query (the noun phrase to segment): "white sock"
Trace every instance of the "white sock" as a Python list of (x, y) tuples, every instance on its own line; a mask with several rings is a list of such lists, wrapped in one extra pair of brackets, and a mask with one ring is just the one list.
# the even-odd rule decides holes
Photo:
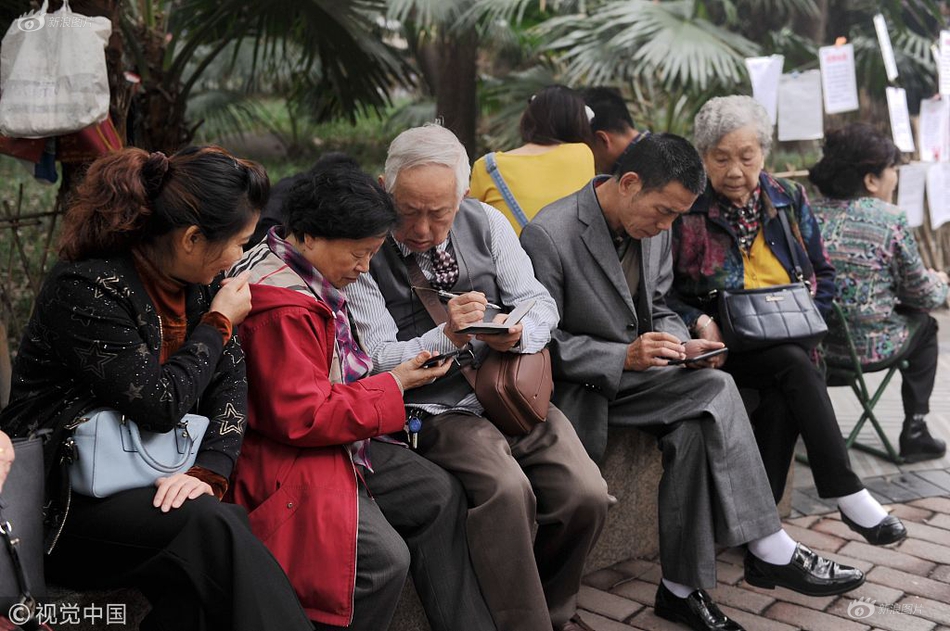
[(662, 582), (670, 592), (679, 598), (687, 598), (696, 589), (688, 586), (673, 582), (663, 578)]
[(758, 539), (748, 542), (748, 548), (751, 553), (765, 562), (776, 565), (785, 565), (790, 562), (797, 547), (797, 542), (790, 537), (782, 528), (774, 533)]
[(863, 527), (871, 527), (880, 523), (888, 514), (865, 488), (858, 492), (837, 498), (836, 500), (839, 510), (854, 522)]

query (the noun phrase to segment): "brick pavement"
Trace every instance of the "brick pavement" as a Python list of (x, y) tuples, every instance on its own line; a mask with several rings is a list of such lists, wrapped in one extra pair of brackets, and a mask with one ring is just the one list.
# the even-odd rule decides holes
[[(950, 631), (950, 499), (943, 496), (913, 500), (903, 505), (886, 507), (900, 515), (908, 526), (909, 537), (901, 543), (884, 547), (871, 547), (842, 523), (837, 514), (792, 518), (784, 522), (791, 535), (805, 541), (817, 551), (866, 571), (869, 580), (860, 588), (842, 596), (818, 598), (805, 597), (785, 589), (766, 590), (750, 586), (743, 579), (742, 550), (726, 549), (719, 554), (719, 585), (710, 593), (721, 608), (750, 631), (805, 629), (812, 631), (856, 631), (872, 629), (903, 631)], [(659, 561), (636, 559), (622, 562), (587, 576), (579, 598), (580, 615), (597, 631), (648, 630), (680, 630), (685, 628), (656, 617), (653, 612), (653, 601), (660, 576)]]
[[(905, 522), (910, 536), (893, 546), (872, 547), (841, 522), (835, 507), (818, 498), (807, 466), (796, 466), (791, 517), (784, 522), (790, 534), (826, 556), (863, 569), (869, 578), (861, 588), (839, 597), (807, 598), (782, 588), (767, 591), (744, 583), (741, 549), (725, 549), (719, 555), (719, 585), (710, 593), (723, 610), (750, 631), (789, 631), (797, 628), (812, 631), (892, 630), (897, 631), (950, 631), (950, 457), (908, 465), (893, 465), (868, 454), (851, 451), (852, 464), (873, 494)], [(582, 617), (597, 631), (672, 630), (686, 629), (655, 616), (652, 606), (661, 571), (656, 559), (631, 559), (588, 575), (578, 599)], [(950, 441), (950, 321), (950, 311), (935, 314), (940, 324), (941, 348), (937, 381), (928, 421), (934, 433)], [(897, 376), (876, 408), (889, 436), (897, 443), (902, 416)], [(843, 431), (849, 431), (861, 411), (848, 388), (835, 388), (830, 391)], [(866, 431), (861, 439), (872, 444), (878, 439)], [(880, 374), (869, 376), (869, 382), (876, 384)]]

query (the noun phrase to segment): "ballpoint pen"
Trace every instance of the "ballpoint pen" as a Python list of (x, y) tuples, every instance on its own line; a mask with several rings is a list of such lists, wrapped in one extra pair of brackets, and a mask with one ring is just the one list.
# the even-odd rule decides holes
[[(436, 292), (439, 297), (444, 300), (447, 301), (460, 295), (443, 290), (439, 290), (432, 288), (412, 286), (412, 289), (417, 290), (431, 291)], [(500, 311), (504, 311), (504, 307), (489, 302), (485, 305), (489, 308)]]

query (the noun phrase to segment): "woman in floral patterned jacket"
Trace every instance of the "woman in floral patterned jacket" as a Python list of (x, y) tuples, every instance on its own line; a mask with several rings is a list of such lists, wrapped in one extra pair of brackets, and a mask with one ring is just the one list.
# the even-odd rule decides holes
[[(834, 269), (824, 251), (820, 231), (802, 186), (774, 178), (763, 171), (765, 158), (771, 145), (772, 125), (764, 108), (748, 96), (713, 98), (702, 107), (694, 123), (694, 142), (706, 166), (709, 184), (690, 211), (674, 223), (672, 230), (674, 279), (669, 305), (681, 315), (695, 337), (722, 342), (721, 332), (713, 318), (717, 306), (714, 297), (722, 289), (750, 289), (790, 283), (795, 276), (790, 249), (777, 213), (786, 213), (797, 255), (820, 311), (828, 313), (834, 293)], [(823, 378), (802, 346), (778, 343), (767, 348), (713, 358), (711, 364), (730, 373), (739, 388), (756, 390), (761, 402), (751, 415), (762, 457), (776, 501), (781, 497), (798, 434), (804, 439), (819, 496), (835, 500), (844, 522), (874, 545), (894, 543), (907, 535), (899, 519), (886, 513), (851, 468), (847, 452)]]
[[(929, 399), (934, 386), (938, 358), (937, 321), (925, 312), (947, 303), (947, 274), (925, 269), (904, 211), (891, 203), (897, 180), (896, 164), (900, 162), (900, 152), (891, 140), (866, 124), (853, 124), (827, 134), (823, 158), (811, 169), (809, 177), (826, 198), (815, 205), (827, 249), (837, 269), (837, 299), (845, 313), (861, 364), (872, 366), (900, 355), (910, 364), (902, 372), (902, 397), (905, 416), (899, 440), (901, 457), (910, 462), (942, 457), (946, 451), (945, 441), (931, 437), (924, 418), (929, 411)], [(829, 361), (849, 359), (847, 341), (832, 329), (825, 341), (825, 350)]]

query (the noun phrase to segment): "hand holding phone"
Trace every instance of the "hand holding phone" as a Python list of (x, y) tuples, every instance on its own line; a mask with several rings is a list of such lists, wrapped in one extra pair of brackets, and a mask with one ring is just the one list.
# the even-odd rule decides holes
[(683, 359), (672, 359), (667, 363), (670, 365), (676, 365), (692, 363), (706, 360), (725, 353), (728, 351), (728, 347), (722, 347), (696, 356)]

